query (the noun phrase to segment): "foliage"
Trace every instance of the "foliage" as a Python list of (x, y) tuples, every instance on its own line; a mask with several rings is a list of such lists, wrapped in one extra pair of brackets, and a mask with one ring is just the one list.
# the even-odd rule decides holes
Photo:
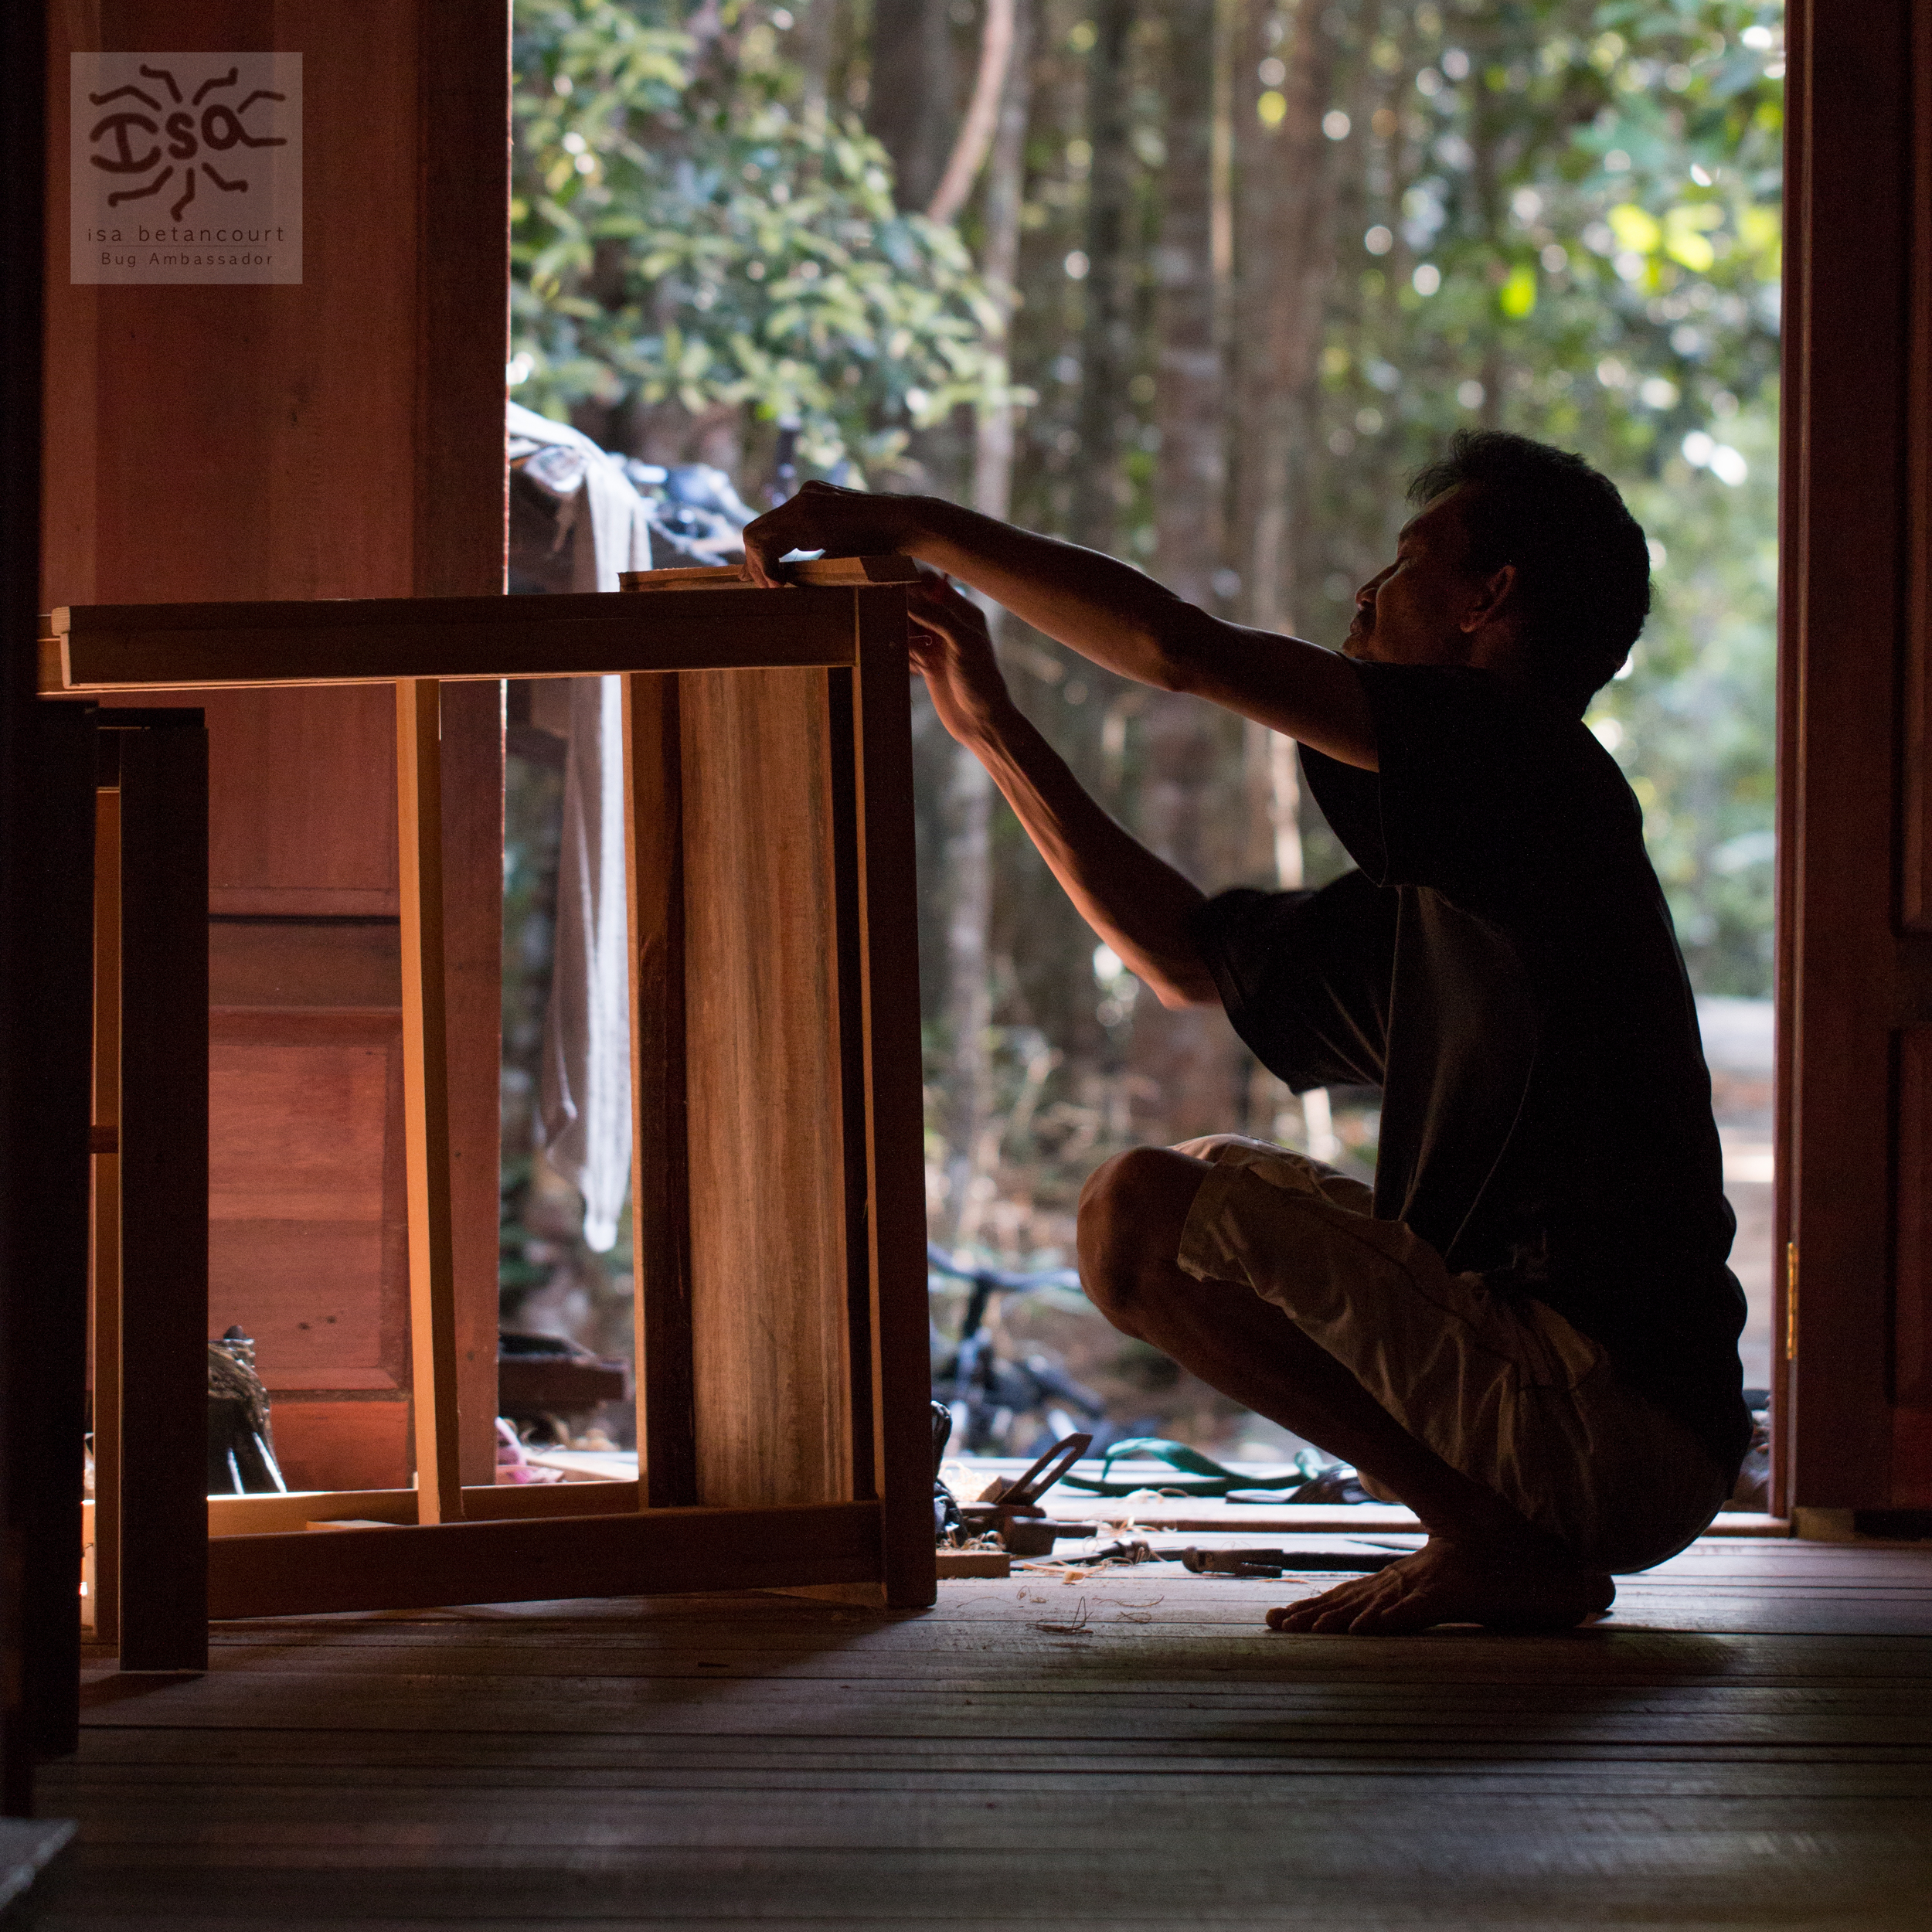
[[(1383, 564), (1405, 515), (1406, 479), (1463, 425), (1503, 426), (1581, 451), (1617, 480), (1654, 541), (1656, 605), (1633, 669), (1592, 712), (1645, 802), (1648, 833), (1701, 990), (1762, 995), (1770, 987), (1777, 415), (1783, 96), (1782, 7), (1772, 0), (1370, 0), (1321, 14), (1333, 69), (1325, 109), (1329, 279), (1315, 381), (1302, 405), (1285, 604), (1304, 635), (1338, 641), (1357, 587)], [(1039, 386), (1018, 492), (1020, 519), (1053, 528), (1079, 451), (1078, 316), (1094, 271), (1081, 250), (1087, 159), (1075, 84), (1052, 80), (1077, 62), (1080, 6), (1069, 0), (1043, 64), (1048, 105), (1034, 139), (1029, 243), (1016, 366)], [(1135, 145), (1144, 165), (1133, 247), (1140, 259), (1142, 360), (1129, 390), (1120, 550), (1144, 557), (1155, 551), (1158, 232), (1164, 42), (1153, 10), (1134, 90)], [(1100, 745), (1124, 694), (1083, 666), (1027, 691), (1083, 772), (1111, 772), (1111, 804), (1132, 821), (1150, 776), (1150, 747), (1134, 716), (1109, 758)], [(1272, 138), (1285, 126), (1285, 59), (1296, 53), (1304, 7), (1257, 5), (1270, 56), (1233, 74), (1233, 114)], [(1230, 331), (1236, 356), (1264, 324), (1246, 308), (1239, 225)], [(1305, 829), (1317, 879), (1344, 862), (1312, 812)], [(1067, 998), (1091, 1003), (1094, 992), (1069, 957)], [(1238, 466), (1247, 426), (1231, 421), (1228, 444)], [(1238, 555), (1221, 574), (1239, 609)], [(1059, 1039), (1073, 1021), (1030, 1011)]]
[[(1584, 451), (1618, 480), (1653, 539), (1657, 605), (1632, 671), (1599, 702), (1592, 718), (1631, 774), (1694, 975), (1704, 991), (1762, 995), (1770, 988), (1776, 438), (1782, 97), (1781, 9), (1742, 0), (1522, 0), (1457, 16), (1427, 5), (1413, 10), (1405, 60), (1387, 38), (1367, 43), (1366, 66), (1406, 86), (1396, 117), (1415, 159), (1367, 175), (1362, 238), (1342, 237), (1342, 264), (1324, 359), (1328, 491), (1335, 533), (1310, 576), (1342, 608), (1392, 522), (1390, 485), (1463, 420), (1498, 423)], [(1378, 479), (1372, 502), (1359, 488), (1364, 469)]]
[(891, 463), (915, 428), (986, 395), (998, 371), (986, 345), (997, 321), (955, 231), (894, 208), (885, 152), (853, 122), (798, 106), (794, 73), (777, 57), (775, 32), (753, 7), (726, 8), (736, 31), (702, 43), (682, 25), (675, 0), (520, 0), (516, 9), (512, 318), (522, 401), (556, 412), (581, 402), (678, 406), (695, 417), (723, 406), (798, 424), (801, 459), (821, 470)]

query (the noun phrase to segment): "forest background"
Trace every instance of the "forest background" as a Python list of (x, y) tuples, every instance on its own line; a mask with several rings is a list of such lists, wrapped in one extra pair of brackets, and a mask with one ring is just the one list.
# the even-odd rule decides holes
[[(1753, 0), (517, 0), (512, 383), (516, 398), (648, 462), (713, 462), (757, 505), (781, 495), (781, 431), (802, 476), (934, 492), (1133, 560), (1182, 595), (1240, 621), (1338, 642), (1356, 588), (1391, 555), (1409, 477), (1463, 424), (1506, 427), (1582, 451), (1616, 479), (1651, 539), (1657, 602), (1641, 645), (1589, 719), (1631, 777), (1699, 992), (1762, 998), (1770, 979), (1778, 292), (1783, 79), (1781, 5)], [(947, 740), (916, 694), (930, 1209), (937, 1240), (1022, 1267), (1064, 1261), (1080, 1181), (1119, 1146), (1230, 1129), (1269, 1135), (1366, 1170), (1374, 1161), (1376, 1095), (1293, 1096), (1252, 1060), (1218, 1013), (1163, 1011), (1080, 923), (974, 761)], [(1346, 862), (1301, 788), (1288, 742), (1193, 701), (1128, 684), (1008, 619), (997, 634), (1015, 694), (1111, 811), (1203, 886), (1321, 884)], [(512, 917), (541, 922), (543, 838), (512, 852)], [(505, 1283), (556, 1263), (555, 1230), (505, 1260)], [(1078, 1311), (1049, 1301), (1034, 1328), (1066, 1346)], [(1155, 1391), (1160, 1372), (1125, 1351), (1111, 1372)], [(520, 981), (511, 1031), (532, 1032), (529, 984)]]

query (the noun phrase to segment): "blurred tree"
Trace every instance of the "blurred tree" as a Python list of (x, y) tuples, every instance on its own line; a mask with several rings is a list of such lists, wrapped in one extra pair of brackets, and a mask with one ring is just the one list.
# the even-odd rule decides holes
[(936, 423), (986, 391), (998, 319), (955, 230), (894, 206), (891, 162), (879, 144), (849, 120), (803, 107), (804, 70), (781, 56), (777, 8), (684, 8), (663, 0), (519, 0), (515, 43), (512, 337), (522, 400), (540, 409), (575, 410), (610, 445), (674, 461), (696, 451), (737, 469), (747, 419), (796, 420), (801, 461), (819, 470), (889, 471), (915, 427)]
[(887, 153), (894, 169), (896, 199), (903, 209), (925, 210), (939, 186), (952, 147), (959, 106), (960, 66), (954, 43), (951, 0), (872, 0), (870, 37), (871, 73), (865, 112), (866, 126)]
[[(925, 218), (999, 25), (990, 0), (519, 0), (515, 329), (524, 400), (570, 410), (613, 444), (663, 456), (711, 448), (756, 492), (760, 421), (798, 416), (807, 466), (927, 487), (1144, 561), (1179, 590), (1250, 621), (1333, 642), (1406, 514), (1406, 479), (1463, 424), (1498, 424), (1581, 450), (1617, 479), (1653, 539), (1658, 603), (1632, 666), (1590, 714), (1632, 780), (1699, 987), (1756, 995), (1769, 988), (1782, 15), (1774, 0), (1022, 0), (988, 158), (951, 226)], [(1120, 1141), (1205, 1124), (1271, 1131), (1282, 1100), (1213, 1029), (1186, 1041), (1101, 955), (1022, 836), (920, 711), (922, 914), (940, 1225), (1013, 1253), (1061, 1241), (1080, 1175)], [(1211, 886), (1326, 879), (1345, 861), (1316, 813), (1300, 808), (1292, 751), (1279, 739), (1125, 684), (1011, 624), (1001, 644), (1015, 692), (1107, 806)], [(998, 1189), (962, 1221), (968, 1183), (997, 1171)], [(1372, 1152), (1372, 1120), (1346, 1127)]]

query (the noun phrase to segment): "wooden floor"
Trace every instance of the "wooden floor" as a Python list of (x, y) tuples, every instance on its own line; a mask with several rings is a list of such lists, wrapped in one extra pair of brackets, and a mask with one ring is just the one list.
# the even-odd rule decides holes
[(1070, 1932), (1141, 1927), (1913, 1927), (1932, 1925), (1932, 1551), (1712, 1540), (1624, 1589), (1612, 1620), (1560, 1640), (1447, 1632), (1400, 1640), (1274, 1637), (1259, 1626), (1263, 1608), (1317, 1585), (1194, 1578), (1171, 1564), (1087, 1580), (949, 1583), (930, 1614), (885, 1614), (770, 1595), (594, 1602), (221, 1626), (212, 1672), (199, 1681), (94, 1675), (80, 1755), (45, 1775), (43, 1811), (81, 1821), (63, 1883), (43, 1909), (46, 1932), (128, 1927), (1049, 1927)]

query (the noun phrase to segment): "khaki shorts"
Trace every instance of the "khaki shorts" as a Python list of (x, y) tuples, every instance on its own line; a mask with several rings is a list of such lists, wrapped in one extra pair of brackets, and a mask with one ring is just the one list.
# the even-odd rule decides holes
[(1372, 1218), (1369, 1189), (1292, 1151), (1233, 1135), (1184, 1141), (1175, 1150), (1213, 1163), (1186, 1220), (1177, 1262), (1191, 1276), (1249, 1285), (1346, 1368), (1400, 1424), (1460, 1472), (1489, 1488), (1593, 1566), (1622, 1573), (1644, 1570), (1682, 1549), (1705, 1529), (1726, 1498), (1730, 1483), (1689, 1429), (1620, 1380), (1605, 1351), (1543, 1303), (1491, 1291), (1476, 1274), (1451, 1274), (1437, 1251), (1401, 1223)]

